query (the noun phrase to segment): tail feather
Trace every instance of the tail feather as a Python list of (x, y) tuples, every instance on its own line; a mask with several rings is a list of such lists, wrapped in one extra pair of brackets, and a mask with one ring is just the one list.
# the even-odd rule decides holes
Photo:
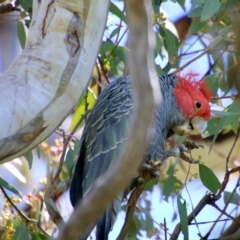
[(123, 197), (123, 192), (120, 192), (116, 197), (114, 201), (110, 207), (106, 210), (104, 214), (98, 222), (97, 224), (96, 239), (97, 240), (108, 240), (108, 235), (110, 231), (111, 231), (116, 219), (117, 215), (118, 214), (120, 210), (121, 204)]
[(110, 208), (108, 208), (105, 212), (104, 214), (98, 222), (97, 224), (96, 239), (97, 240), (108, 240), (108, 235), (112, 228), (112, 226), (114, 222), (112, 220), (112, 209)]

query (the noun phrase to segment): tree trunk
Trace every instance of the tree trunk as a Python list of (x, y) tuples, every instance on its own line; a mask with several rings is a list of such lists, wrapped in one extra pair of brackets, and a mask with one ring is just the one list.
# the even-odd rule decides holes
[(46, 0), (42, 1), (34, 1), (33, 12), (33, 16), (26, 47), (17, 57), (12, 64), (4, 73), (0, 78), (0, 161), (1, 163), (11, 160), (16, 157), (20, 156), (37, 145), (52, 133), (70, 112), (75, 105), (85, 89), (92, 71), (102, 38), (105, 27), (108, 12), (109, 0), (61, 0), (57, 1)]

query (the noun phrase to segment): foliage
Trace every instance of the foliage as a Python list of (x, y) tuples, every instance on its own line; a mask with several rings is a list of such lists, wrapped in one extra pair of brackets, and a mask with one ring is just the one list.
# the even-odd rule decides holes
[[(192, 0), (191, 10), (185, 12), (185, 18), (190, 23), (185, 34), (178, 29), (178, 34), (182, 36), (181, 40), (168, 28), (167, 19), (159, 9), (162, 1), (153, 0), (152, 26), (155, 32), (156, 42), (155, 56), (156, 60), (156, 69), (159, 74), (167, 74), (175, 69), (178, 71), (185, 70), (195, 61), (204, 56), (207, 61), (207, 70), (202, 73), (213, 94), (212, 103), (222, 110), (213, 111), (215, 117), (210, 120), (204, 136), (211, 140), (211, 149), (219, 138), (225, 139), (228, 134), (236, 135), (232, 148), (223, 158), (226, 164), (224, 181), (221, 183), (212, 169), (207, 166), (208, 159), (203, 159), (206, 165), (199, 164), (199, 174), (189, 166), (184, 180), (177, 177), (177, 171), (185, 171), (178, 159), (170, 159), (170, 165), (167, 170), (160, 170), (160, 179), (151, 182), (147, 185), (145, 193), (141, 195), (136, 208), (135, 215), (126, 239), (135, 239), (142, 236), (144, 231), (148, 237), (162, 238), (170, 233), (166, 222), (162, 223), (156, 222), (151, 216), (152, 203), (148, 198), (154, 194), (154, 186), (159, 186), (163, 195), (163, 201), (175, 201), (177, 205), (175, 219), (178, 215), (184, 240), (189, 238), (189, 204), (194, 217), (195, 223), (198, 229), (197, 214), (191, 200), (191, 193), (188, 193), (189, 202), (183, 192), (188, 189), (188, 185), (193, 179), (200, 178), (203, 184), (213, 195), (216, 200), (221, 198), (224, 202), (224, 207), (218, 209), (222, 215), (225, 215), (231, 219), (237, 218), (240, 197), (238, 188), (239, 180), (231, 193), (226, 188), (231, 174), (239, 173), (239, 167), (234, 166), (229, 170), (232, 151), (238, 139), (239, 131), (240, 106), (239, 102), (240, 78), (239, 42), (240, 36), (239, 25), (239, 0)], [(119, 9), (116, 3), (112, 1), (109, 12), (109, 19), (92, 77), (88, 87), (76, 106), (71, 116), (71, 123), (67, 131), (71, 131), (70, 137), (60, 128), (56, 132), (59, 137), (53, 146), (45, 141), (35, 149), (38, 157), (43, 157), (49, 160), (47, 164), (47, 177), (41, 180), (41, 190), (24, 195), (23, 198), (27, 198), (24, 204), (31, 207), (20, 207), (27, 214), (23, 216), (12, 214), (18, 211), (13, 206), (16, 202), (13, 197), (11, 204), (7, 198), (2, 211), (3, 215), (0, 220), (1, 226), (4, 230), (1, 234), (1, 239), (45, 239), (47, 235), (44, 235), (39, 226), (46, 231), (54, 232), (52, 222), (46, 218), (47, 213), (43, 203), (43, 193), (54, 178), (59, 165), (59, 158), (64, 160), (59, 178), (62, 182), (71, 176), (75, 158), (77, 157), (80, 141), (73, 134), (82, 127), (88, 112), (93, 106), (97, 97), (100, 93), (103, 86), (109, 83), (112, 77), (118, 77), (129, 72), (126, 57), (129, 51), (127, 41), (128, 28), (124, 10)], [(19, 39), (23, 49), (26, 41), (25, 29), (30, 25), (32, 10), (32, 0), (20, 0), (19, 5), (19, 20), (17, 28)], [(22, 196), (18, 191), (2, 178), (0, 178), (0, 185), (16, 195)], [(36, 158), (31, 150), (23, 156), (27, 159), (30, 170)], [(204, 239), (208, 239), (213, 229), (220, 218), (216, 218), (214, 223), (207, 233), (202, 233), (199, 229), (199, 234)], [(181, 0), (173, 1), (186, 11), (185, 1)], [(235, 205), (234, 214), (226, 211), (229, 204)], [(193, 50), (196, 42), (202, 43), (202, 49)], [(216, 203), (208, 203), (202, 205), (201, 211), (207, 204), (217, 209)], [(172, 141), (168, 144), (172, 147), (183, 139)], [(223, 101), (229, 99), (227, 106), (223, 106)], [(31, 220), (27, 222), (28, 218), (34, 218), (37, 222)], [(55, 201), (61, 195), (57, 194)]]

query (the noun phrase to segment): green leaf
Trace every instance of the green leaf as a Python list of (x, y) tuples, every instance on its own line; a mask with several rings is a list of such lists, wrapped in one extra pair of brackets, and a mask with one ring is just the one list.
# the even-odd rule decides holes
[(158, 177), (154, 179), (153, 179), (150, 181), (148, 181), (144, 189), (146, 191), (152, 191), (154, 186), (159, 182), (159, 178)]
[(74, 164), (74, 150), (71, 148), (69, 148), (69, 149), (66, 156), (66, 165), (69, 175), (72, 176), (72, 171)]
[(19, 224), (16, 229), (15, 232), (14, 236), (14, 240), (30, 240), (30, 235), (28, 229), (25, 225), (21, 224)]
[(220, 181), (219, 180), (213, 172), (213, 171), (204, 165), (200, 164), (199, 165), (199, 172), (200, 178), (204, 186), (210, 190), (211, 192), (215, 194), (220, 189), (221, 185)]
[(158, 54), (161, 50), (161, 49), (164, 45), (161, 37), (160, 34), (156, 33), (155, 35), (156, 39), (156, 45), (155, 50)]
[(168, 52), (169, 62), (172, 67), (174, 67), (177, 63), (176, 58), (178, 50), (178, 40), (176, 36), (170, 31), (167, 29), (163, 27), (160, 27), (160, 33), (163, 38), (164, 45), (167, 52)]
[(31, 149), (29, 152), (28, 150), (28, 152), (24, 154), (24, 156), (26, 159), (28, 163), (29, 167), (30, 170), (32, 168), (33, 158), (33, 154)]
[(162, 2), (161, 0), (152, 0), (152, 5), (154, 12), (155, 13), (159, 13), (160, 11), (160, 6)]
[[(82, 96), (80, 100), (75, 108), (75, 111), (73, 115), (71, 123), (69, 129), (72, 130), (85, 113), (86, 107), (86, 103), (87, 105), (88, 110), (92, 108), (94, 105), (96, 101), (93, 95), (87, 89), (84, 94)], [(93, 91), (95, 95), (97, 91), (97, 85), (96, 85), (90, 89), (92, 90)], [(87, 93), (87, 97), (86, 95)], [(86, 102), (87, 100), (87, 104)]]
[(40, 159), (41, 155), (40, 146), (38, 144), (36, 147), (36, 152), (39, 159)]
[(74, 154), (77, 154), (75, 155), (79, 154), (79, 149), (80, 151), (79, 147), (80, 149), (80, 142), (82, 142), (78, 139), (76, 139), (74, 143)]
[(32, 234), (31, 233), (31, 238), (32, 236), (31, 240), (48, 240), (49, 239), (47, 235), (39, 234), (34, 234), (36, 233)]
[(119, 33), (120, 29), (121, 29), (119, 25), (118, 27), (115, 28), (111, 33), (109, 37), (111, 39), (112, 38)]
[(238, 132), (239, 124), (239, 119), (238, 119), (232, 123), (231, 126), (231, 127), (235, 134), (239, 133)]
[(25, 48), (26, 40), (26, 34), (24, 26), (22, 22), (23, 21), (18, 21), (17, 28), (17, 32), (19, 41), (22, 48), (23, 49)]
[(111, 1), (110, 8), (110, 12), (117, 16), (118, 17), (124, 22), (126, 23), (127, 21), (126, 22), (126, 17), (122, 11), (112, 2)]
[(227, 108), (225, 109), (224, 113), (217, 111), (214, 112), (218, 114), (222, 114), (222, 118), (215, 118), (211, 119), (208, 123), (208, 126), (206, 130), (207, 131), (209, 136), (212, 135), (214, 135), (210, 148), (210, 152), (212, 148), (212, 147), (215, 142), (220, 131), (227, 126), (230, 125), (233, 130), (236, 131), (236, 125), (238, 124), (240, 116), (240, 111), (239, 113), (240, 106), (238, 103), (234, 103)]
[(184, 11), (186, 11), (185, 2), (185, 0), (177, 0), (178, 3)]
[(208, 134), (208, 136), (214, 135), (218, 134), (220, 130), (219, 129), (219, 124), (221, 120), (221, 118), (219, 118), (215, 117), (208, 121), (208, 125), (206, 130)]
[(239, 0), (230, 0), (226, 1), (222, 1), (222, 6), (225, 10), (228, 9), (234, 8), (239, 2)]
[(205, 21), (212, 17), (220, 8), (221, 6), (221, 4), (219, 0), (207, 0), (203, 6), (201, 13), (201, 21)]
[(221, 117), (228, 116), (234, 115), (232, 114), (234, 113), (230, 112), (221, 111), (215, 110), (210, 111), (217, 117)]
[(194, 19), (191, 24), (188, 31), (188, 35), (192, 35), (197, 33), (205, 24), (205, 22), (201, 22), (199, 18), (195, 19)]
[(190, 18), (199, 17), (201, 16), (201, 8), (195, 8), (195, 9), (188, 14), (188, 15)]
[(216, 74), (213, 74), (209, 75), (205, 77), (205, 82), (206, 80), (207, 85), (210, 89), (213, 94), (216, 95), (219, 88), (219, 76)]
[(22, 198), (21, 194), (13, 187), (7, 182), (3, 179), (0, 177), (0, 185), (8, 190), (12, 192), (21, 198)]
[(101, 54), (105, 54), (105, 53), (113, 50), (117, 45), (115, 45), (112, 41), (108, 40), (109, 41), (103, 41), (99, 52)]
[(26, 12), (31, 12), (32, 10), (33, 1), (31, 0), (19, 0), (20, 4)]
[(170, 195), (174, 192), (176, 180), (177, 180), (175, 176), (174, 177), (175, 167), (172, 165), (171, 165), (168, 170), (167, 173), (170, 176), (164, 181), (163, 186), (163, 190), (164, 200), (168, 202), (168, 199)]
[(231, 199), (230, 198), (232, 194), (231, 192), (225, 191), (224, 194), (224, 202), (226, 205), (228, 201), (233, 204), (238, 206), (240, 201), (240, 195), (235, 192), (234, 191), (233, 195)]
[(177, 198), (178, 211), (179, 211), (180, 220), (182, 232), (184, 236), (184, 240), (188, 240), (189, 239), (188, 226), (188, 221), (186, 205), (186, 202), (182, 197), (180, 193)]
[(126, 58), (127, 51), (125, 47), (119, 46), (118, 46), (114, 49), (114, 53), (119, 59), (120, 60), (124, 62)]
[(239, 119), (239, 113), (233, 112), (231, 112), (231, 115), (227, 116), (223, 116), (220, 121), (216, 129), (216, 130), (211, 146), (210, 150), (211, 149), (216, 140), (217, 137), (219, 132), (225, 127), (232, 124), (233, 123)]
[(156, 64), (155, 67), (158, 75), (165, 75), (165, 73), (160, 66), (161, 65)]

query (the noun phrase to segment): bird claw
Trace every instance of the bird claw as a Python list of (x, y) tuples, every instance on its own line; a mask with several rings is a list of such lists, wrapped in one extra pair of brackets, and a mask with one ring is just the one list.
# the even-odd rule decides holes
[(180, 157), (181, 153), (184, 152), (190, 153), (190, 152), (183, 144), (179, 146), (174, 148), (167, 151), (167, 157), (171, 157), (169, 156), (176, 157)]
[(201, 162), (199, 160), (191, 159), (183, 153), (181, 153), (180, 156), (181, 159), (189, 163), (195, 164), (199, 164)]
[[(147, 163), (145, 163), (142, 165), (140, 170), (142, 171), (146, 171), (146, 170), (150, 172), (151, 173), (153, 178), (156, 178), (160, 176), (159, 171), (159, 166), (161, 165), (161, 161), (150, 161)], [(141, 179), (140, 180), (141, 182)]]
[(189, 150), (198, 149), (201, 148), (199, 147), (204, 148), (204, 146), (196, 143), (192, 141), (188, 140), (184, 143), (184, 146)]
[(168, 152), (168, 156), (180, 157), (183, 160), (190, 163), (194, 163), (195, 164), (201, 162), (198, 160), (190, 159), (189, 157), (184, 154), (184, 152), (189, 153), (192, 151), (190, 150), (201, 148), (199, 147), (204, 148), (202, 145), (194, 143), (194, 142), (188, 140), (183, 144), (175, 148), (169, 150)]

